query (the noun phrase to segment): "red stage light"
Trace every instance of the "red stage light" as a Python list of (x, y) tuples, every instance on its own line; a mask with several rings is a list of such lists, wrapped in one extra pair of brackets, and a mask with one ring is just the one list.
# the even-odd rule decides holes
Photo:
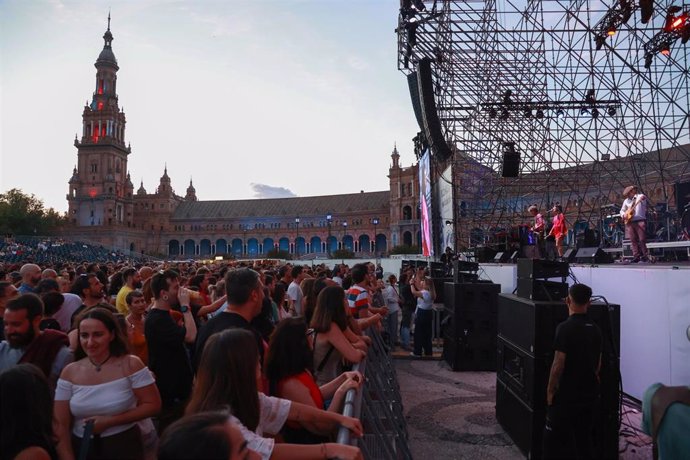
[(95, 198), (97, 194), (97, 192), (95, 188), (91, 188), (89, 191), (89, 195), (91, 198)]
[(667, 46), (663, 46), (665, 47), (661, 48), (660, 53), (665, 56), (669, 56), (670, 54), (670, 48)]

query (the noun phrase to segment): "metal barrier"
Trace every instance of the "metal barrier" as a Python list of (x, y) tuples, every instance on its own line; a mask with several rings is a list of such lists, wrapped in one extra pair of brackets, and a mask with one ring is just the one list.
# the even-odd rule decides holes
[(393, 363), (379, 331), (368, 333), (372, 340), (372, 344), (369, 348), (367, 358), (354, 368), (365, 376), (365, 381), (360, 391), (350, 390), (346, 395), (343, 415), (361, 418), (364, 429), (364, 436), (360, 439), (351, 438), (349, 430), (341, 427), (338, 433), (337, 442), (343, 444), (358, 445), (367, 459), (380, 459), (391, 460), (398, 459), (411, 460), (412, 456), (408, 446), (408, 436), (401, 397)]

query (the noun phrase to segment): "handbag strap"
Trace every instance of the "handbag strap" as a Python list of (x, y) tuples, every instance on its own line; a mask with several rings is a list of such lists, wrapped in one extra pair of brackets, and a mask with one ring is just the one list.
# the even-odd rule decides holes
[[(320, 372), (322, 371), (333, 352), (335, 347), (331, 344), (329, 349), (326, 354), (317, 367), (316, 372)], [(316, 341), (318, 333), (319, 332), (315, 332), (314, 337), (314, 345), (316, 345)]]

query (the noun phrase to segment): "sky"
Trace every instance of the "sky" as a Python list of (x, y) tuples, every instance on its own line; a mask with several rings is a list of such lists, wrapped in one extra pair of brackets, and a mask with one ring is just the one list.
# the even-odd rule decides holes
[(207, 0), (183, 1), (142, 0), (0, 0), (0, 193), (16, 187), (43, 200), (46, 206), (66, 212), (68, 183), (77, 160), (74, 136), (82, 131), (82, 110), (95, 88), (95, 62), (102, 48), (109, 9), (112, 16), (113, 50), (119, 65), (117, 92), (127, 118), (126, 141), (132, 143), (128, 166), (136, 191), (142, 179), (148, 192), (154, 192), (166, 163), (176, 194), (183, 195), (192, 177), (199, 200), (221, 200), (292, 196), (309, 196), (387, 190), (391, 153), (396, 142), (403, 167), (414, 162), (412, 138), (418, 132), (404, 75), (397, 70), (395, 31), (400, 0)]

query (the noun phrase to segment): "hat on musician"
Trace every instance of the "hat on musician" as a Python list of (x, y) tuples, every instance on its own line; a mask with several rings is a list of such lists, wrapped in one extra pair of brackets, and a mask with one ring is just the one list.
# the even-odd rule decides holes
[(631, 186), (626, 187), (623, 192), (623, 196), (627, 196), (630, 192), (638, 190), (637, 189), (637, 187), (633, 185), (629, 185)]
[(536, 205), (532, 205), (528, 208), (528, 212), (530, 212), (537, 211), (538, 213), (538, 209)]

